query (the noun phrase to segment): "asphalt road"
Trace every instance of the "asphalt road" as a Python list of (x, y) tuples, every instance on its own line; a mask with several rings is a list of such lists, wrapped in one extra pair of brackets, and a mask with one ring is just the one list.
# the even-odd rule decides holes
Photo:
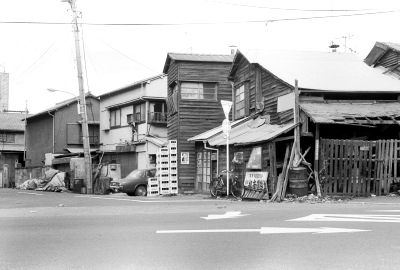
[(127, 196), (123, 194), (103, 195), (88, 195), (0, 189), (0, 269), (283, 269), (398, 269), (400, 264), (400, 237), (398, 232), (400, 227), (400, 204), (350, 204), (346, 203), (332, 204), (325, 203), (317, 204), (265, 203), (219, 199), (212, 199), (207, 196), (181, 196), (148, 198)]

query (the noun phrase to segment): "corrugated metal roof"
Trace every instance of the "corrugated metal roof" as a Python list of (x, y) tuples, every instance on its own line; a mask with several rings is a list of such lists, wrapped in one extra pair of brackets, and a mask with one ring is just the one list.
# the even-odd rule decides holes
[(400, 80), (392, 77), (383, 75), (380, 71), (369, 67), (362, 59), (353, 54), (333, 52), (310, 52), (288, 51), (278, 51), (250, 50), (242, 54), (252, 63), (257, 63), (277, 77), (290, 85), (294, 86), (296, 78), (298, 82), (299, 89), (306, 89), (320, 91), (363, 92), (400, 92)]
[(226, 62), (228, 63), (233, 61), (234, 55), (224, 55), (204, 54), (195, 54), (175, 53), (169, 53), (168, 55), (171, 59), (179, 61), (189, 61), (210, 62)]
[[(25, 114), (23, 113), (0, 113), (0, 130), (5, 131), (24, 131), (24, 122)], [(26, 116), (30, 116), (29, 114)]]
[[(296, 126), (294, 123), (290, 123), (279, 125), (273, 125), (260, 122), (260, 119), (255, 119), (240, 124), (233, 128), (230, 133), (229, 144), (252, 144), (267, 141), (273, 139), (282, 134), (292, 129)], [(208, 142), (211, 146), (224, 145), (226, 144), (226, 136), (222, 133), (218, 135), (209, 139)]]
[[(222, 126), (219, 126), (215, 128), (207, 131), (195, 136), (188, 139), (188, 141), (203, 141), (207, 140), (212, 137), (222, 132)], [(250, 119), (248, 118), (242, 118), (242, 119), (235, 121), (231, 123), (231, 126), (234, 127), (240, 123), (244, 121)]]
[(163, 72), (163, 73), (167, 74), (171, 60), (180, 61), (204, 62), (213, 62), (230, 63), (234, 60), (234, 55), (230, 54), (231, 55), (210, 54), (196, 54), (174, 53), (167, 53), (167, 58), (164, 65)]
[(300, 104), (301, 109), (316, 123), (327, 123), (325, 124), (334, 123), (338, 124), (342, 123), (346, 124), (345, 121), (347, 119), (358, 118), (374, 118), (381, 117), (379, 118), (390, 117), (396, 117), (400, 116), (400, 102), (391, 102), (389, 103), (373, 103), (369, 104), (361, 103), (305, 103)]
[[(48, 114), (48, 112), (52, 112), (57, 110), (63, 107), (68, 106), (72, 104), (77, 103), (77, 101), (78, 95), (76, 98), (72, 98), (58, 103), (54, 106), (40, 112), (29, 116), (27, 119), (33, 118), (39, 116), (39, 115)], [(95, 99), (98, 98), (89, 92), (85, 94), (85, 98), (87, 98), (91, 97)]]
[(141, 84), (153, 81), (159, 79), (161, 79), (167, 76), (166, 74), (158, 74), (160, 75), (153, 76), (133, 83), (111, 91), (98, 96), (100, 98), (108, 96), (111, 94), (114, 94), (128, 89), (136, 86), (140, 86)]
[(372, 65), (378, 64), (379, 60), (384, 55), (388, 52), (389, 48), (397, 52), (398, 53), (400, 53), (400, 44), (389, 42), (376, 42), (374, 46), (364, 60), (365, 63), (371, 66)]

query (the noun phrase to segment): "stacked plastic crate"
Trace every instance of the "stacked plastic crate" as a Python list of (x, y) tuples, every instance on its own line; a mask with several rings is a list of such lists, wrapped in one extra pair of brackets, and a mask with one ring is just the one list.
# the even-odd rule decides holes
[(153, 177), (148, 179), (147, 196), (158, 196), (160, 191), (159, 190), (159, 183), (157, 178), (155, 177)]
[(169, 159), (169, 149), (165, 147), (166, 148), (160, 148), (159, 151), (159, 157), (157, 157), (157, 174), (159, 185), (159, 190), (161, 195), (165, 194), (169, 194), (169, 176), (170, 178), (169, 167), (170, 162)]
[(170, 194), (177, 194), (178, 192), (178, 175), (177, 148), (177, 141), (175, 140), (170, 140), (168, 145), (169, 155), (169, 171), (170, 175), (169, 179), (170, 185), (169, 190)]

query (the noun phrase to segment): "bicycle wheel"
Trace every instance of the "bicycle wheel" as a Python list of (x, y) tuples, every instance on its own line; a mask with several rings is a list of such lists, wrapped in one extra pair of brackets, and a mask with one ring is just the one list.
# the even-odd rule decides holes
[(238, 180), (235, 180), (232, 182), (231, 193), (236, 199), (241, 199), (243, 197), (244, 193), (244, 186), (242, 182)]
[(218, 195), (219, 184), (219, 180), (217, 179), (215, 179), (211, 182), (210, 187), (210, 192), (212, 196), (213, 197), (217, 197)]

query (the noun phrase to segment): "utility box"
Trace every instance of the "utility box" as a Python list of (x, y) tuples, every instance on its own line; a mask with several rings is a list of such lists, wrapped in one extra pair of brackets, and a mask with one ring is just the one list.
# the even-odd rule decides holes
[(74, 173), (71, 173), (71, 177), (75, 179), (85, 179), (85, 162), (84, 158), (71, 158), (70, 163), (70, 171)]
[(73, 192), (76, 193), (81, 193), (81, 188), (84, 187), (83, 183), (83, 179), (74, 179), (73, 186)]

